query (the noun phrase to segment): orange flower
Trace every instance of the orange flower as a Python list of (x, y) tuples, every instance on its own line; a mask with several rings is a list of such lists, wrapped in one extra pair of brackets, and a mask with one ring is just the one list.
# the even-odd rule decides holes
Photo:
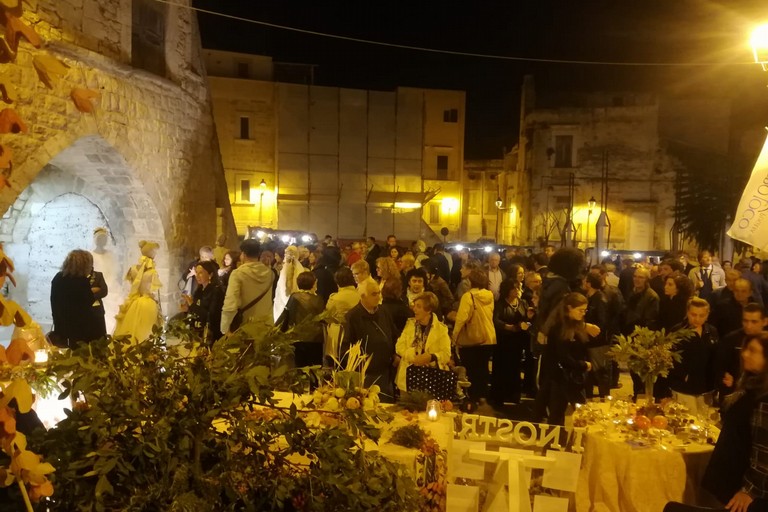
[(8, 435), (12, 437), (16, 432), (16, 423), (14, 410), (7, 406), (0, 408), (0, 437), (3, 436)]
[(6, 351), (7, 360), (13, 367), (18, 365), (24, 361), (34, 361), (35, 355), (34, 353), (23, 339), (18, 338), (13, 340), (12, 340)]

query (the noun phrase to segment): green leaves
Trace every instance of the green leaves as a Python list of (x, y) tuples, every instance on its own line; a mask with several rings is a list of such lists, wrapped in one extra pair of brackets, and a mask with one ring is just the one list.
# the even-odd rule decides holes
[(629, 369), (641, 376), (644, 381), (649, 377), (666, 376), (676, 362), (681, 360), (680, 352), (673, 350), (677, 345), (694, 334), (692, 330), (684, 329), (668, 333), (663, 329), (659, 331), (654, 331), (645, 327), (637, 326), (630, 336), (619, 335), (615, 337), (615, 343), (606, 354), (620, 363), (626, 364)]
[[(62, 381), (63, 395), (73, 397), (77, 403), (66, 419), (36, 442), (35, 449), (56, 467), (57, 499), (50, 505), (52, 510), (141, 510), (164, 511), (290, 510), (295, 499), (305, 510), (384, 511), (414, 510), (417, 506), (416, 486), (402, 468), (361, 449), (363, 436), (377, 441), (381, 432), (376, 424), (388, 419), (383, 411), (346, 410), (336, 416), (340, 426), (309, 425), (304, 412), (295, 404), (282, 409), (275, 404), (275, 390), (306, 390), (309, 374), (286, 365), (294, 339), (266, 325), (248, 324), (234, 335), (208, 346), (200, 343), (183, 326), (156, 333), (147, 342), (131, 345), (122, 340), (102, 340), (50, 358), (49, 377)], [(178, 344), (165, 345), (165, 338), (179, 339)]]

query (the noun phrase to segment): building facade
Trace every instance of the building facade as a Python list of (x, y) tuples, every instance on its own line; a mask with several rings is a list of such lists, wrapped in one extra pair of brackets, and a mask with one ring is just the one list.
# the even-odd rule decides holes
[(641, 251), (670, 249), (674, 219), (676, 169), (680, 163), (666, 150), (670, 142), (710, 151), (728, 153), (730, 107), (727, 101), (714, 98), (661, 98), (650, 94), (628, 93), (600, 93), (576, 95), (537, 95), (532, 77), (527, 77), (523, 87), (519, 143), (507, 157), (515, 166), (506, 173), (506, 199), (520, 211), (516, 221), (505, 217), (505, 236), (515, 233), (522, 244), (562, 243), (571, 220), (570, 230), (577, 246), (584, 248), (594, 247), (596, 239), (596, 224), (601, 211), (605, 210), (610, 221), (609, 249)]
[(222, 173), (202, 59), (196, 15), (185, 0), (173, 6), (149, 0), (43, 0), (24, 4), (20, 19), (35, 30), (42, 40), (36, 44), (23, 38), (12, 55), (4, 54), (2, 84), (8, 93), (6, 107), (14, 110), (27, 127), (0, 135), (0, 144), (13, 155), (13, 165), (2, 169), (0, 240), (16, 264), (18, 286), (10, 291), (13, 299), (22, 304), (43, 327), (50, 327), (50, 281), (71, 249), (93, 249), (93, 232), (96, 227), (107, 227), (110, 233), (109, 249), (117, 258), (118, 285), (109, 292), (119, 303), (126, 294), (120, 279), (139, 256), (138, 241), (145, 239), (160, 243), (157, 264), (163, 286), (161, 293), (164, 314), (175, 313), (181, 267), (191, 259), (199, 246), (214, 243), (218, 229), (235, 234)]
[[(401, 87), (394, 91), (376, 91), (310, 85), (311, 73), (297, 73), (298, 66), (290, 67), (273, 65), (271, 72), (264, 57), (205, 49), (217, 128), (230, 199), (238, 231), (243, 234), (248, 226), (307, 231), (347, 239), (371, 236), (382, 238), (393, 232), (401, 238), (435, 240), (443, 226), (455, 237), (460, 237), (462, 228), (465, 93), (458, 91), (431, 90)], [(283, 76), (300, 83), (276, 81)]]

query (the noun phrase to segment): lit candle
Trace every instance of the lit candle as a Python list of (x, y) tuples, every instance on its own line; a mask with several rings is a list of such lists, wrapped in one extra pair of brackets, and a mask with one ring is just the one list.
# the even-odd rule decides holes
[(39, 350), (35, 350), (35, 360), (34, 358), (35, 363), (39, 364), (43, 364), (47, 363), (48, 359), (48, 351), (45, 349), (37, 349)]
[(437, 421), (439, 417), (440, 413), (440, 404), (436, 399), (428, 401), (426, 410), (427, 414), (427, 418), (431, 421)]

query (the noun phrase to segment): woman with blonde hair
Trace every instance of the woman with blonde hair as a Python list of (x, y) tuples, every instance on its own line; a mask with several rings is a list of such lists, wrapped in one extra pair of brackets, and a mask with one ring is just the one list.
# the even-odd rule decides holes
[(379, 257), (376, 261), (376, 265), (377, 273), (380, 279), (379, 284), (382, 290), (387, 280), (392, 279), (400, 280), (400, 272), (397, 263), (392, 258), (386, 257)]
[(117, 316), (117, 325), (114, 333), (114, 337), (125, 336), (130, 337), (132, 342), (137, 343), (145, 340), (152, 334), (153, 326), (161, 324), (158, 291), (162, 286), (157, 273), (154, 260), (160, 245), (158, 243), (141, 240), (139, 244), (141, 255), (139, 262), (130, 268), (125, 277), (127, 281), (131, 282), (131, 289)]
[(439, 301), (436, 295), (430, 292), (425, 292), (415, 298), (413, 305), (414, 318), (408, 320), (396, 344), (396, 353), (401, 359), (397, 369), (396, 384), (400, 392), (407, 392), (406, 385), (407, 368), (412, 365), (421, 366), (427, 366), (434, 365), (444, 370), (448, 369), (448, 362), (451, 356), (451, 342), (447, 327), (439, 320), (436, 314), (439, 310)]
[(61, 271), (56, 274), (51, 283), (51, 307), (56, 338), (61, 340), (67, 346), (73, 346), (77, 342), (89, 342), (106, 336), (105, 315), (102, 299), (109, 293), (102, 273), (93, 271), (93, 258), (90, 252), (78, 249), (70, 252), (63, 263)]
[(481, 400), (487, 399), (489, 392), (489, 363), (497, 340), (493, 322), (494, 302), (493, 294), (488, 288), (488, 276), (482, 269), (472, 269), (467, 276), (470, 288), (461, 298), (456, 317), (452, 336), (453, 342), (457, 346), (462, 365), (467, 369), (467, 377), (472, 384), (469, 393), (473, 403), (476, 407)]
[(299, 290), (297, 282), (298, 276), (306, 270), (300, 262), (298, 256), (298, 248), (292, 245), (286, 247), (284, 256), (283, 265), (280, 272), (274, 297), (273, 310), (274, 322), (278, 319), (285, 308), (291, 294)]

